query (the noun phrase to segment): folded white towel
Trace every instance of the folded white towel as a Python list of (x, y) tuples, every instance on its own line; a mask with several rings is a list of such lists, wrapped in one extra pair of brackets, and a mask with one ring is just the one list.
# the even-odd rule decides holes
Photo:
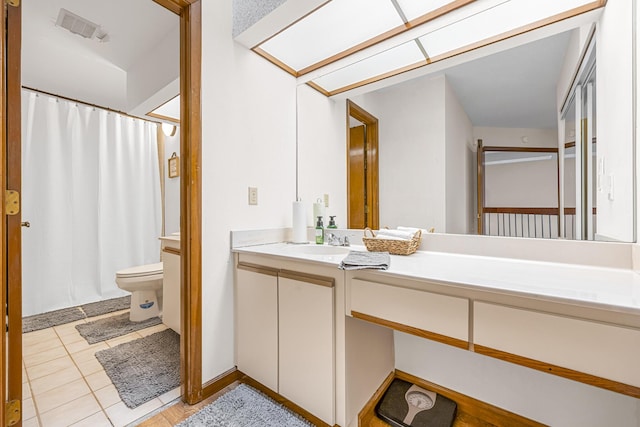
[(411, 240), (416, 232), (405, 231), (401, 230), (394, 230), (382, 229), (377, 231), (376, 237), (379, 238), (384, 239), (407, 240)]

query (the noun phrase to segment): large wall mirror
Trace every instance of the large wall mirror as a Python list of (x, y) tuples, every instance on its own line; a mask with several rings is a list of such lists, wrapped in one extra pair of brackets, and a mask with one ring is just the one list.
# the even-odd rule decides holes
[[(331, 98), (337, 103), (353, 102), (378, 119), (379, 191), (379, 226), (414, 226), (446, 233), (612, 241), (634, 241), (633, 149), (631, 141), (597, 137), (596, 130), (613, 126), (608, 117), (596, 117), (598, 109), (596, 26), (583, 23), (578, 27), (546, 32), (544, 36), (530, 36), (526, 43), (514, 43), (489, 55), (475, 55), (474, 59), (452, 61), (452, 65), (375, 90), (360, 88), (359, 92)], [(615, 194), (613, 173), (609, 174), (612, 152), (615, 159), (628, 159), (615, 164)], [(335, 116), (338, 126), (347, 127), (356, 121)]]

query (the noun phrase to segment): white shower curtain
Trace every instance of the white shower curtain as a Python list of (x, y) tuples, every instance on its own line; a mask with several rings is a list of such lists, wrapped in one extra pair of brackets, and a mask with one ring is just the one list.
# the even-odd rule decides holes
[(161, 230), (161, 201), (156, 124), (96, 108), (29, 91), (23, 90), (22, 114), (22, 220), (30, 222), (31, 228), (23, 228), (23, 315), (30, 315), (124, 295), (115, 283), (115, 274), (118, 269), (159, 261), (160, 253), (159, 237)]

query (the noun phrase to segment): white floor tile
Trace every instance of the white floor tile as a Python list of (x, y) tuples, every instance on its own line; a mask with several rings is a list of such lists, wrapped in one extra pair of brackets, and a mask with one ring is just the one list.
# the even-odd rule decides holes
[(83, 378), (82, 378), (70, 383), (39, 394), (34, 397), (35, 402), (39, 412), (46, 412), (72, 401), (83, 396), (91, 393), (90, 389)]
[(74, 367), (75, 365), (73, 361), (70, 356), (67, 355), (62, 357), (55, 359), (36, 365), (27, 368), (27, 375), (31, 381), (42, 377), (48, 375), (56, 373), (62, 370)]
[(102, 411), (96, 399), (90, 394), (74, 400), (49, 411), (40, 414), (40, 418), (44, 427), (67, 427), (88, 417)]
[(95, 391), (105, 387), (112, 384), (112, 383), (105, 371), (99, 371), (95, 373), (85, 377), (85, 379), (89, 385), (92, 390)]
[(76, 423), (71, 425), (71, 427), (111, 427), (112, 425), (105, 413), (101, 411), (95, 414)]
[(116, 404), (104, 410), (114, 426), (115, 427), (123, 427), (136, 420), (148, 414), (156, 409), (160, 408), (162, 404), (159, 399), (154, 399), (134, 409), (130, 409), (122, 402)]
[(55, 373), (41, 377), (32, 381), (31, 382), (31, 387), (34, 398), (45, 392), (70, 383), (83, 377), (80, 372), (75, 366), (69, 368), (63, 369)]

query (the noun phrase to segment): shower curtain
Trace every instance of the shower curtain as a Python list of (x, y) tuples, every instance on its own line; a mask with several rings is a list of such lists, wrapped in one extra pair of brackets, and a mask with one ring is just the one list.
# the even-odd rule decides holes
[(23, 315), (25, 316), (128, 294), (115, 285), (115, 272), (120, 269), (159, 261), (160, 249), (158, 238), (161, 232), (161, 201), (156, 124), (97, 108), (75, 103), (23, 89), (22, 114), (22, 220), (31, 222), (30, 228), (23, 228)]

